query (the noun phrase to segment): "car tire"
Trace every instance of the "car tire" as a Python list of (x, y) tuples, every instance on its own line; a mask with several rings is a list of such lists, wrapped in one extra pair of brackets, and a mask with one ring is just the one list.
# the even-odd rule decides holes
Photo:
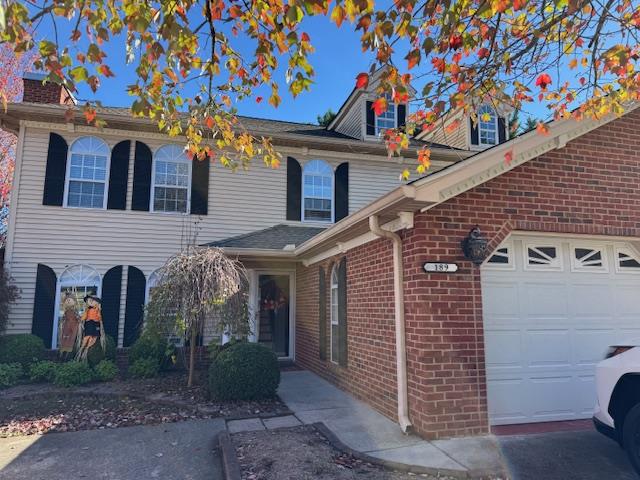
[(630, 462), (636, 471), (636, 472), (640, 474), (640, 403), (634, 406), (627, 414), (624, 420), (622, 436), (625, 449)]

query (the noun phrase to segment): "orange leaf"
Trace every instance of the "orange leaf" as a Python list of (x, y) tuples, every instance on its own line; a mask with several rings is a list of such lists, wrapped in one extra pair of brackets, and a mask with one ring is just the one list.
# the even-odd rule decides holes
[(214, 121), (213, 117), (209, 116), (207, 116), (205, 120), (205, 122), (208, 128), (211, 129), (212, 129), (214, 125)]
[(544, 135), (548, 135), (549, 131), (549, 130), (548, 126), (544, 123), (542, 122), (538, 122), (536, 127), (536, 131), (540, 134)]
[(356, 88), (361, 89), (361, 88), (365, 88), (368, 86), (369, 80), (369, 75), (366, 73), (361, 73), (357, 75), (356, 80)]
[(535, 85), (540, 87), (543, 90), (545, 90), (547, 86), (551, 84), (552, 83), (552, 79), (551, 78), (547, 73), (543, 73), (538, 76), (536, 80)]
[(383, 114), (387, 109), (387, 102), (386, 98), (382, 97), (377, 99), (373, 102), (371, 109), (372, 108), (373, 109), (377, 117)]

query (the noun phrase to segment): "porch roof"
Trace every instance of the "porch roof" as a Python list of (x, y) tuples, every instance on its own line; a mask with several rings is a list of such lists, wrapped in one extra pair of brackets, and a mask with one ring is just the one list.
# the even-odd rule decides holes
[(210, 246), (233, 250), (238, 249), (265, 250), (285, 251), (291, 250), (325, 230), (325, 227), (300, 226), (296, 225), (279, 224), (272, 227), (204, 244)]

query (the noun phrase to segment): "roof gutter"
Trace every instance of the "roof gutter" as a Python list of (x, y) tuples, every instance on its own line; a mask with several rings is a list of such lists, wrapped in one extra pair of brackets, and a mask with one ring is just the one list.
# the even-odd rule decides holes
[(408, 433), (412, 425), (408, 415), (408, 399), (406, 353), (406, 341), (404, 307), (404, 287), (403, 270), (402, 239), (397, 233), (382, 229), (380, 226), (378, 216), (372, 214), (369, 218), (369, 224), (371, 231), (379, 237), (391, 240), (393, 247), (394, 295), (396, 351), (397, 386), (397, 397), (398, 421), (403, 432)]

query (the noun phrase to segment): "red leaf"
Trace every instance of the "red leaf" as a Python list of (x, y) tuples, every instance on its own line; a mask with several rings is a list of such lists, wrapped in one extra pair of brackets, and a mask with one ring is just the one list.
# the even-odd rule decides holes
[(543, 90), (545, 90), (547, 86), (551, 84), (552, 83), (552, 79), (551, 78), (547, 73), (543, 73), (538, 76), (536, 80), (535, 85), (539, 87)]
[(382, 97), (377, 99), (373, 102), (371, 109), (372, 108), (373, 109), (377, 117), (383, 114), (387, 109), (387, 102), (386, 98)]
[(305, 32), (304, 31), (301, 35), (301, 37), (302, 41), (309, 42), (310, 40), (310, 39), (309, 35)]
[(263, 99), (263, 97), (259, 96), (256, 99), (256, 103), (260, 103)]
[(356, 88), (361, 89), (361, 88), (365, 88), (368, 86), (369, 80), (369, 75), (366, 73), (361, 73), (357, 75), (356, 80)]
[(449, 45), (451, 49), (456, 50), (460, 48), (462, 46), (463, 42), (462, 36), (458, 35), (451, 35), (450, 39), (449, 40)]
[(513, 160), (513, 150), (510, 150), (506, 152), (504, 156), (506, 165), (510, 165)]

